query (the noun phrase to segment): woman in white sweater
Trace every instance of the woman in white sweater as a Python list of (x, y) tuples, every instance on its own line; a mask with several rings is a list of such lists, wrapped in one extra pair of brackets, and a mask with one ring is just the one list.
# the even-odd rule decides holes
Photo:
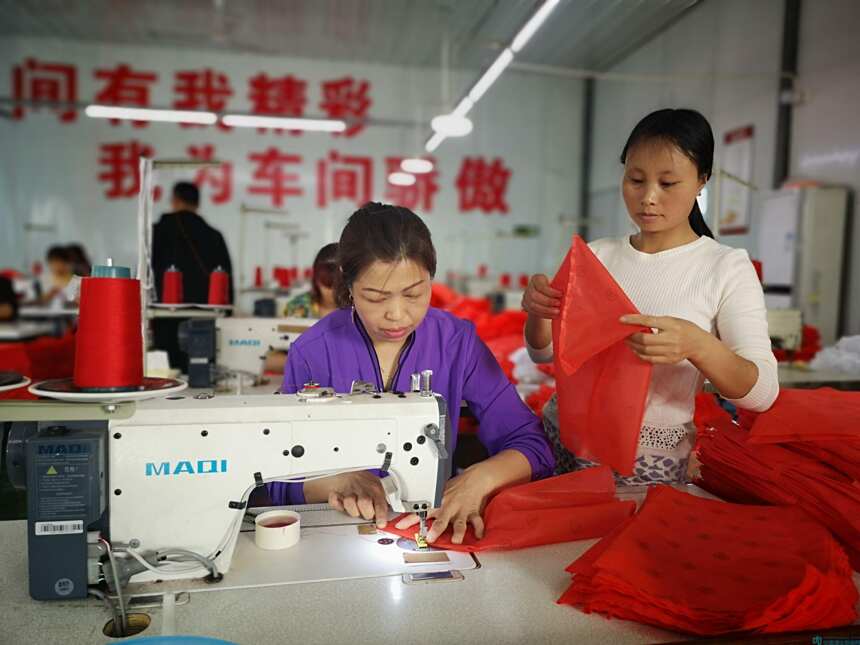
[[(633, 476), (619, 479), (623, 485), (685, 480), (695, 429), (692, 422), (696, 395), (707, 377), (723, 397), (739, 407), (762, 412), (770, 407), (778, 395), (777, 369), (769, 338), (763, 292), (747, 252), (716, 243), (702, 216), (695, 198), (711, 176), (714, 144), (710, 125), (700, 113), (683, 109), (663, 109), (646, 116), (633, 130), (620, 156), (624, 167), (622, 191), (628, 214), (640, 232), (630, 236), (597, 240), (588, 245), (643, 315), (623, 317), (622, 322), (652, 328), (656, 333), (634, 333), (626, 343), (641, 360), (654, 364)], [(547, 275), (533, 275), (523, 299), (523, 308), (529, 313), (525, 333), (529, 353), (535, 362), (549, 362), (553, 358), (551, 320), (560, 314), (563, 294), (551, 287)], [(567, 452), (559, 440), (557, 407), (553, 398), (544, 410), (544, 426), (555, 448), (558, 473), (594, 465)]]

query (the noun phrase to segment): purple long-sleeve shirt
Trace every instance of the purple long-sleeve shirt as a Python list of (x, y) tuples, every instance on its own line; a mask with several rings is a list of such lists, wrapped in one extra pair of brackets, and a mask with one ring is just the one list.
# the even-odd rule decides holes
[[(433, 390), (446, 398), (453, 434), (451, 453), (455, 448), (461, 401), (465, 401), (479, 421), (478, 437), (490, 455), (509, 449), (518, 450), (528, 459), (534, 480), (550, 475), (554, 467), (554, 457), (539, 420), (522, 401), (485, 344), (478, 338), (473, 324), (432, 307), (402, 350), (391, 390), (409, 391), (411, 374), (428, 369), (433, 371)], [(310, 380), (339, 392), (348, 392), (354, 380), (374, 382), (379, 390), (383, 389), (382, 378), (372, 341), (357, 316), (349, 309), (340, 309), (328, 315), (300, 336), (290, 347), (281, 393), (294, 393)], [(274, 505), (305, 503), (301, 484), (274, 483), (268, 487)]]

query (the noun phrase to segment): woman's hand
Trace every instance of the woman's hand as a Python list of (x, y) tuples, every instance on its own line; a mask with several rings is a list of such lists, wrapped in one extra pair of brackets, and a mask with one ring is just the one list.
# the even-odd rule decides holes
[(654, 364), (676, 364), (684, 360), (689, 360), (695, 364), (699, 361), (715, 338), (693, 323), (685, 320), (671, 317), (660, 317), (640, 315), (627, 315), (621, 317), (620, 321), (625, 324), (651, 328), (655, 333), (637, 332), (626, 339), (626, 343), (641, 360)]
[(367, 520), (376, 519), (376, 527), (381, 528), (386, 527), (388, 516), (388, 504), (379, 477), (366, 471), (344, 473), (304, 483), (304, 491), (307, 502), (316, 502), (326, 500), (330, 506), (353, 517), (362, 517)]
[[(427, 543), (433, 543), (450, 525), (452, 528), (452, 543), (461, 544), (465, 536), (468, 525), (472, 525), (476, 538), (481, 539), (484, 533), (484, 524), (481, 516), (492, 489), (480, 470), (481, 463), (469, 468), (460, 475), (449, 480), (445, 488), (441, 507), (433, 509), (428, 513), (428, 518), (433, 518), (434, 522), (427, 535)], [(395, 528), (402, 529), (408, 528), (418, 523), (417, 515), (412, 514), (398, 521)]]
[(546, 319), (553, 319), (559, 316), (563, 293), (551, 286), (549, 278), (543, 274), (537, 274), (532, 276), (522, 298), (522, 309), (531, 315)]

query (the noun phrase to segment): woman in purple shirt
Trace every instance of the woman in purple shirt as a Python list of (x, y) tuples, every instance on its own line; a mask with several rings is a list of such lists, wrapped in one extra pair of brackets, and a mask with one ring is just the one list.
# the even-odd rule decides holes
[[(436, 256), (428, 228), (419, 217), (406, 208), (370, 203), (353, 213), (340, 237), (336, 294), (340, 308), (322, 319), (295, 342), (289, 351), (282, 392), (293, 393), (310, 381), (347, 393), (355, 379), (375, 383), (380, 390), (409, 391), (411, 374), (428, 369), (433, 371), (433, 389), (447, 400), (452, 428), (458, 427), (460, 401), (465, 401), (480, 422), (479, 437), (491, 456), (447, 481), (441, 507), (428, 514), (436, 520), (426, 539), (432, 543), (450, 524), (454, 542), (460, 543), (470, 522), (479, 538), (483, 533), (481, 514), (488, 498), (501, 487), (550, 475), (555, 462), (538, 418), (526, 407), (484, 343), (477, 337), (474, 325), (430, 306), (431, 283), (436, 267)], [(270, 493), (274, 504), (326, 502), (354, 517), (377, 518), (377, 526), (385, 527), (388, 509), (379, 478), (371, 472), (346, 473), (301, 484), (271, 484)], [(403, 529), (419, 522), (413, 514), (397, 524)]]

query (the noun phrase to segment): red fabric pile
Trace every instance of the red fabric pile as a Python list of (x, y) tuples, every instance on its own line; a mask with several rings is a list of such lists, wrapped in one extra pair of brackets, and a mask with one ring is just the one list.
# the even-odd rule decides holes
[(829, 628), (849, 623), (856, 618), (857, 593), (845, 553), (826, 530), (799, 509), (736, 505), (699, 498), (666, 486), (652, 487), (640, 512), (594, 546), (566, 569), (575, 576), (571, 585), (557, 602), (581, 607), (584, 611), (651, 624), (668, 629), (701, 635), (713, 635), (744, 631), (775, 632)]
[(817, 390), (783, 390), (774, 406), (767, 412), (742, 419), (742, 425), (751, 423), (750, 433), (726, 420), (715, 419), (699, 433), (696, 450), (701, 463), (699, 485), (721, 497), (739, 502), (796, 505), (830, 529), (843, 544), (855, 569), (860, 570), (860, 421), (860, 393), (839, 391), (824, 388)]
[(809, 325), (803, 325), (802, 330), (801, 347), (796, 350), (773, 349), (773, 353), (779, 362), (792, 361), (798, 361), (809, 362), (822, 348), (820, 333), (816, 327)]
[(514, 366), (509, 357), (515, 351), (524, 346), (523, 331), (527, 315), (524, 311), (510, 310), (496, 314), (492, 313), (490, 301), (486, 298), (474, 298), (463, 296), (444, 284), (433, 283), (431, 289), (431, 306), (445, 310), (460, 318), (468, 320), (475, 324), (478, 337), (486, 343), (510, 381), (516, 382), (513, 376)]
[(574, 236), (571, 249), (551, 284), (564, 294), (561, 317), (553, 321), (553, 339), (561, 440), (570, 451), (578, 456), (610, 466), (620, 474), (631, 475), (653, 366), (638, 358), (622, 341), (640, 329), (619, 322), (621, 315), (639, 313), (600, 261), (579, 236)]
[(74, 369), (75, 336), (73, 332), (68, 332), (63, 336), (58, 338), (52, 337), (41, 337), (30, 341), (17, 343), (0, 343), (0, 371), (15, 371), (36, 380), (71, 377)]
[(541, 416), (544, 408), (550, 399), (556, 392), (556, 387), (543, 384), (525, 399), (526, 404), (529, 406), (536, 415)]
[[(584, 470), (504, 489), (487, 504), (483, 514), (485, 533), (481, 540), (476, 539), (470, 525), (462, 544), (451, 544), (451, 528), (433, 543), (433, 547), (448, 550), (474, 552), (495, 549), (514, 549), (600, 537), (608, 533), (629, 518), (635, 509), (635, 503), (616, 500), (614, 478), (609, 468), (599, 467)], [(396, 518), (384, 531), (412, 539), (417, 528), (395, 529)], [(432, 526), (432, 519), (427, 523)]]

